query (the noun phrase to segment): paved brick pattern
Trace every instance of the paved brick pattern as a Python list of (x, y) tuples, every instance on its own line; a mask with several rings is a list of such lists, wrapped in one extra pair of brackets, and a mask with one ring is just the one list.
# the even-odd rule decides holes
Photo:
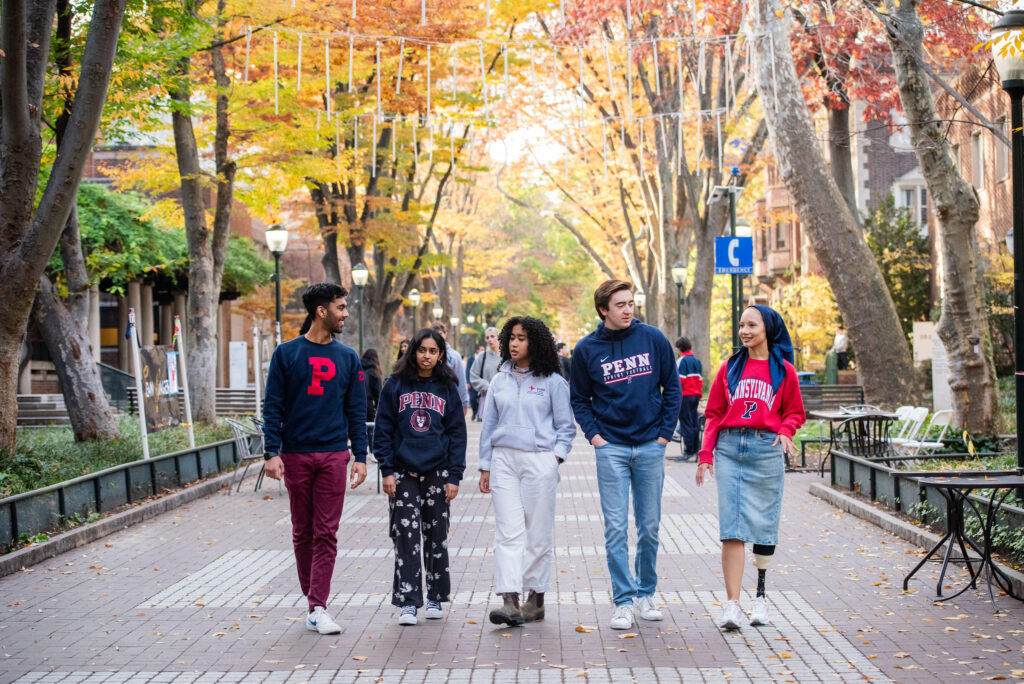
[[(928, 682), (995, 677), (1024, 680), (1024, 605), (1002, 596), (997, 616), (980, 592), (968, 592), (951, 605), (930, 602), (937, 569), (929, 566), (906, 595), (899, 590), (902, 577), (920, 556), (921, 551), (806, 494), (811, 475), (788, 475), (780, 547), (768, 578), (773, 625), (724, 634), (714, 625), (722, 600), (714, 488), (693, 485), (694, 464), (669, 463), (664, 496), (659, 594), (666, 620), (640, 624), (625, 634), (606, 627), (612, 610), (592, 449), (579, 440), (561, 471), (556, 529), (556, 566), (545, 621), (516, 629), (496, 629), (485, 620), (491, 596), (493, 522), (489, 498), (478, 493), (472, 468), (453, 507), (451, 538), (453, 600), (444, 619), (401, 629), (389, 600), (392, 569), (386, 499), (376, 492), (373, 467), (367, 484), (347, 496), (330, 608), (343, 627), (342, 635), (325, 637), (303, 629), (304, 606), (291, 558), (287, 499), (273, 483), (257, 494), (216, 495), (0, 580), (0, 684), (8, 682), (452, 682), (614, 682), (863, 681)], [(480, 429), (471, 425), (471, 462)], [(752, 587), (755, 573), (748, 567), (745, 586)], [(962, 581), (963, 573), (955, 572), (948, 584)]]

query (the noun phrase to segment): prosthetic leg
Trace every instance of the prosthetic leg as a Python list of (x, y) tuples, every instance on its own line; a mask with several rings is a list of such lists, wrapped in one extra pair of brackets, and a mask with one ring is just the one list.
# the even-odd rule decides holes
[(765, 594), (766, 572), (775, 552), (775, 545), (770, 545), (753, 544), (754, 564), (758, 572), (757, 591), (753, 609), (751, 613), (750, 622), (752, 626), (769, 624), (768, 611), (768, 606)]

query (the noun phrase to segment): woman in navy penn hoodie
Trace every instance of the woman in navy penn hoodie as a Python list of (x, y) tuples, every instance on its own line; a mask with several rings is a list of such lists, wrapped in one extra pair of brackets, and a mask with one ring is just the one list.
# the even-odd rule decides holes
[(417, 609), (424, 605), (420, 561), (426, 573), (426, 619), (443, 618), (442, 602), (450, 601), (450, 577), (447, 541), (450, 502), (456, 497), (464, 470), (467, 433), (458, 380), (447, 363), (445, 342), (438, 332), (426, 328), (417, 333), (381, 391), (374, 433), (374, 447), (383, 479), (382, 486), (390, 501), (390, 534), (395, 544), (395, 569), (392, 604), (401, 608), (399, 624), (416, 625)]

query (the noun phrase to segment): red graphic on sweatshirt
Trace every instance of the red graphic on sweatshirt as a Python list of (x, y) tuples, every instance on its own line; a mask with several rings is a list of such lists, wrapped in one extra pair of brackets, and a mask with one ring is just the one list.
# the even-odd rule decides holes
[(330, 380), (335, 377), (336, 371), (335, 363), (329, 358), (321, 357), (309, 357), (309, 363), (313, 367), (312, 374), (312, 383), (307, 389), (307, 395), (323, 396), (324, 390), (321, 384)]

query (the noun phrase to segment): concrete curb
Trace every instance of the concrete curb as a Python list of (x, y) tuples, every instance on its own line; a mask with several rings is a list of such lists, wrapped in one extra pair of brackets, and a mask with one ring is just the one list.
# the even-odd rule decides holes
[[(808, 489), (809, 493), (844, 511), (852, 514), (920, 547), (927, 549), (933, 547), (941, 537), (899, 518), (856, 498), (817, 482), (811, 482)], [(1013, 590), (1016, 594), (1024, 596), (1024, 574), (1001, 564), (1000, 569), (1008, 576)], [(979, 590), (983, 590), (983, 579), (979, 584)]]
[(90, 524), (64, 532), (43, 543), (23, 548), (0, 557), (0, 578), (27, 567), (114, 533), (195, 500), (217, 492), (226, 485), (230, 486), (234, 471), (204, 480), (193, 485), (107, 517)]

